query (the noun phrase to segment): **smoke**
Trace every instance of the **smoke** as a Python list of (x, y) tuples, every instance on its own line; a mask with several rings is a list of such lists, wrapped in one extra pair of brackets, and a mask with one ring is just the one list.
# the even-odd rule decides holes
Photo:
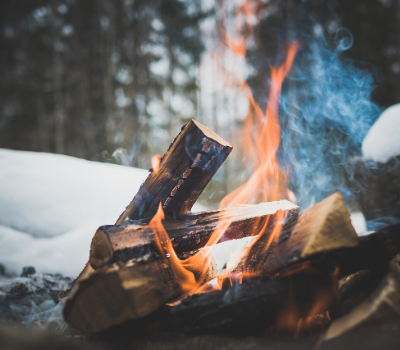
[[(336, 191), (340, 191), (348, 203), (353, 200), (351, 190), (351, 177), (347, 163), (350, 158), (361, 153), (361, 144), (367, 132), (380, 113), (380, 108), (370, 100), (374, 85), (374, 81), (370, 71), (345, 58), (342, 53), (353, 45), (353, 37), (349, 30), (340, 26), (338, 18), (332, 13), (331, 9), (327, 12), (332, 19), (326, 18), (321, 8), (311, 9), (304, 4), (296, 9), (296, 21), (289, 15), (289, 9), (282, 8), (278, 18), (268, 17), (259, 23), (259, 37), (257, 50), (248, 59), (258, 69), (249, 81), (261, 106), (266, 106), (269, 86), (259, 78), (262, 74), (268, 78), (269, 67), (283, 61), (289, 41), (296, 41), (300, 46), (293, 66), (283, 86), (280, 104), (281, 140), (278, 158), (282, 168), (288, 170), (290, 189), (295, 193), (299, 206), (305, 208), (321, 200)], [(328, 23), (324, 28), (322, 23)]]
[[(355, 67), (352, 62), (341, 57), (338, 51), (333, 51), (321, 37), (311, 43), (307, 49), (300, 50), (293, 68), (287, 80), (281, 101), (281, 109), (282, 137), (280, 153), (280, 159), (282, 164), (289, 168), (290, 184), (295, 193), (299, 203), (302, 207), (306, 207), (324, 198), (335, 191), (340, 191), (348, 201), (352, 198), (348, 181), (349, 170), (346, 162), (353, 156), (360, 154), (362, 142), (371, 125), (379, 115), (380, 109), (370, 100), (373, 87), (373, 77), (366, 71)], [(342, 49), (345, 44), (341, 43), (337, 45)]]

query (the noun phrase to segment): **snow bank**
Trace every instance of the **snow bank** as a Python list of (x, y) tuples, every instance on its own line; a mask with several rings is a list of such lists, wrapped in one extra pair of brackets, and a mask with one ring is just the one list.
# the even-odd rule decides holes
[[(131, 200), (148, 174), (146, 170), (88, 161), (67, 156), (0, 149), (0, 263), (4, 264), (8, 273), (20, 273), (23, 266), (34, 266), (39, 273), (60, 273), (66, 276), (74, 277), (80, 272), (87, 260), (91, 239), (97, 227), (107, 224), (113, 224)], [(195, 205), (194, 211), (205, 210), (201, 205)]]
[(363, 141), (362, 149), (364, 157), (370, 159), (380, 162), (385, 162), (394, 156), (400, 155), (400, 104), (396, 104), (385, 110), (371, 128)]
[(59, 235), (82, 226), (89, 222), (94, 222), (100, 224), (113, 224), (129, 202), (147, 176), (148, 172), (144, 170), (103, 163), (92, 162), (67, 156), (42, 153), (0, 150), (0, 225), (7, 226), (29, 234), (36, 237), (50, 237)]

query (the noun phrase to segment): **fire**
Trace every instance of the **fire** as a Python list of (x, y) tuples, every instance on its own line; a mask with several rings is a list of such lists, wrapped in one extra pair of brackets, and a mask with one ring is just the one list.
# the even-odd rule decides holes
[[(245, 149), (248, 153), (256, 155), (257, 168), (248, 181), (221, 201), (220, 207), (226, 207), (241, 204), (251, 204), (257, 201), (271, 201), (294, 196), (287, 188), (285, 181), (276, 156), (280, 141), (280, 130), (278, 114), (280, 97), (282, 84), (292, 65), (297, 51), (297, 43), (291, 43), (289, 47), (287, 57), (284, 63), (277, 68), (271, 67), (271, 86), (269, 94), (269, 101), (264, 114), (251, 93), (250, 89), (246, 84), (246, 90), (249, 95), (250, 107), (245, 126)], [(210, 252), (207, 248), (218, 243), (230, 225), (232, 220), (227, 220), (217, 229), (213, 232), (205, 247), (197, 253), (185, 260), (180, 260), (174, 250), (168, 235), (162, 224), (164, 215), (161, 202), (157, 212), (150, 224), (154, 233), (156, 244), (161, 254), (169, 259), (173, 271), (179, 284), (186, 295), (202, 291), (204, 283), (209, 279), (209, 271), (213, 259)], [(265, 253), (275, 239), (279, 237), (284, 217), (283, 211), (279, 211), (276, 216), (276, 221), (267, 237), (262, 237), (268, 225), (268, 220), (264, 223), (254, 244), (262, 239), (266, 239), (263, 248)], [(155, 173), (159, 172), (160, 156), (152, 156), (152, 166)], [(240, 282), (244, 276), (240, 274), (233, 274), (229, 270), (228, 275), (232, 283), (232, 278)], [(234, 45), (230, 42), (232, 49), (241, 53), (245, 49)], [(249, 246), (237, 259), (248, 253), (253, 246)], [(235, 268), (237, 261), (228, 263), (228, 267)], [(257, 268), (249, 274), (258, 274)]]
[(153, 171), (157, 174), (159, 170), (159, 166), (161, 161), (161, 159), (160, 155), (156, 154), (158, 155), (154, 155), (151, 160), (152, 167)]
[(244, 86), (249, 95), (250, 107), (245, 123), (244, 139), (243, 148), (246, 153), (252, 156), (257, 165), (256, 169), (246, 183), (223, 198), (220, 204), (220, 208), (229, 207), (238, 204), (250, 204), (262, 201), (272, 201), (286, 198), (295, 199), (294, 194), (287, 189), (287, 181), (281, 170), (276, 156), (280, 142), (279, 103), (281, 92), (282, 84), (290, 69), (293, 63), (298, 47), (297, 43), (291, 43), (289, 46), (287, 57), (284, 63), (277, 68), (271, 67), (271, 84), (268, 102), (265, 113), (263, 113), (261, 108), (255, 100), (248, 85)]
[[(282, 64), (277, 67), (271, 67), (271, 78), (268, 101), (265, 111), (256, 101), (249, 86), (243, 79), (240, 83), (249, 98), (249, 108), (244, 127), (243, 152), (249, 156), (255, 168), (249, 179), (245, 183), (222, 199), (220, 203), (220, 209), (237, 205), (250, 204), (261, 202), (281, 200), (286, 198), (295, 203), (296, 199), (294, 193), (288, 189), (288, 173), (282, 171), (277, 158), (277, 154), (281, 139), (281, 132), (279, 118), (279, 106), (283, 82), (287, 76), (294, 62), (298, 48), (298, 43), (292, 42), (288, 45), (286, 58)], [(160, 202), (157, 213), (150, 223), (159, 252), (167, 259), (185, 296), (196, 293), (204, 293), (218, 288), (205, 283), (212, 277), (211, 269), (213, 262), (213, 256), (209, 248), (219, 242), (234, 219), (227, 220), (214, 231), (204, 248), (192, 256), (184, 260), (180, 260), (176, 254), (168, 235), (163, 226), (164, 213)], [(252, 249), (257, 245), (257, 249), (262, 248), (256, 253), (262, 256), (266, 256), (273, 243), (279, 238), (285, 217), (283, 211), (278, 211), (274, 217), (274, 223), (267, 219), (257, 233), (256, 237), (249, 246), (236, 256), (234, 261), (228, 261), (224, 273), (218, 276), (218, 284), (220, 289), (224, 283), (242, 283), (243, 280), (257, 278), (262, 270), (262, 260), (255, 267), (244, 257), (249, 257)], [(322, 290), (316, 298), (309, 313), (301, 319), (296, 301), (295, 291), (291, 289), (286, 303), (277, 320), (277, 329), (290, 329), (295, 331), (296, 338), (305, 326), (310, 327), (310, 320), (316, 315), (325, 310), (331, 301)], [(248, 32), (253, 32), (253, 23), (259, 16), (263, 9), (251, 0), (246, 0), (238, 10), (238, 16), (247, 27)], [(220, 25), (220, 32), (226, 46), (235, 54), (239, 56), (246, 56), (246, 36), (238, 29), (236, 38), (231, 37)], [(155, 173), (159, 172), (160, 156), (152, 156), (152, 166)], [(281, 272), (279, 276), (289, 276), (295, 272), (292, 268)], [(298, 270), (309, 269), (308, 265), (297, 266)], [(234, 270), (241, 261), (243, 265), (239, 272)], [(232, 83), (227, 77), (226, 81)]]

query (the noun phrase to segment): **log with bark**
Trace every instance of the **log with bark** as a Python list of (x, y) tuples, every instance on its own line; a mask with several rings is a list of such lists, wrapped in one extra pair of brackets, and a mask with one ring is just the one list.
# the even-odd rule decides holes
[[(103, 228), (96, 233), (92, 243), (92, 251), (100, 252), (98, 260), (104, 262), (104, 252), (112, 248), (109, 240), (115, 229), (115, 249), (111, 255), (119, 263), (109, 268), (101, 268), (80, 283), (78, 290), (69, 297), (64, 310), (64, 318), (73, 326), (87, 333), (97, 332), (128, 319), (142, 317), (160, 307), (165, 303), (184, 295), (185, 291), (181, 287), (167, 259), (160, 252), (154, 238), (153, 225), (137, 224), (132, 225), (128, 224)], [(226, 239), (235, 238), (256, 234), (262, 230), (266, 234), (277, 224), (275, 216), (278, 211), (285, 214), (283, 225), (293, 225), (297, 218), (299, 207), (287, 201), (274, 202), (248, 206), (240, 206), (230, 209), (217, 210), (183, 216), (181, 220), (167, 221), (163, 224), (172, 239), (178, 244), (174, 249), (181, 252), (189, 246), (196, 250), (206, 243), (211, 233), (217, 228), (226, 228)], [(209, 269), (198, 284), (202, 285), (210, 279), (216, 277), (215, 268), (212, 263), (208, 265), (206, 260), (200, 262)], [(201, 244), (197, 241), (201, 235), (206, 235)], [(210, 253), (204, 253), (207, 259), (214, 259)], [(123, 245), (124, 249), (118, 249), (119, 244)], [(121, 262), (128, 259), (126, 265)], [(155, 290), (155, 281), (159, 281)], [(139, 306), (144, 309), (135, 310)], [(194, 235), (194, 242), (190, 242)], [(132, 249), (126, 248), (133, 245)], [(90, 257), (96, 257), (93, 253)]]
[[(166, 303), (185, 295), (185, 291), (178, 279), (170, 259), (157, 259), (153, 260), (146, 258), (132, 260), (126, 263), (118, 263), (97, 270), (87, 278), (79, 282), (79, 286), (66, 300), (63, 312), (65, 320), (73, 327), (86, 333), (92, 333), (101, 331), (130, 319), (141, 318), (153, 312)], [(208, 270), (201, 275), (202, 280), (198, 284), (202, 284), (216, 276), (216, 268), (211, 256), (206, 256), (204, 263)]]
[[(222, 229), (226, 230), (223, 236), (223, 240), (235, 239), (262, 234), (268, 235), (276, 224), (276, 215), (279, 210), (283, 211), (284, 215), (282, 224), (286, 229), (296, 222), (299, 211), (299, 207), (285, 200), (254, 205), (238, 206), (233, 208), (214, 210), (191, 214), (182, 215), (173, 220), (164, 220), (163, 225), (171, 240), (175, 251), (181, 258), (188, 253), (202, 248), (208, 241), (211, 235), (215, 230)], [(127, 221), (121, 226), (103, 226), (98, 229), (92, 241), (89, 261), (91, 265), (95, 269), (114, 261), (127, 261), (131, 259), (144, 257), (144, 255), (158, 253), (155, 248), (154, 235), (151, 227), (143, 223), (132, 221)]]
[(142, 185), (136, 195), (117, 221), (117, 225), (122, 223), (128, 218), (132, 220), (151, 218), (156, 214), (160, 201), (166, 216), (172, 218), (190, 211), (193, 205), (215, 173), (232, 150), (232, 145), (217, 134), (195, 120), (191, 119), (183, 128), (162, 158), (157, 173), (152, 169), (151, 173)]
[(387, 274), (375, 289), (373, 293), (351, 311), (337, 320), (334, 320), (320, 340), (319, 347), (324, 349), (337, 348), (341, 348), (343, 343), (353, 342), (358, 339), (358, 345), (363, 347), (363, 340), (365, 336), (372, 333), (375, 339), (383, 339), (395, 336), (398, 340), (398, 330), (400, 326), (400, 255), (397, 255), (390, 263), (390, 270)]
[[(315, 313), (327, 310), (337, 310), (336, 306), (339, 296), (337, 279), (342, 275), (336, 269), (338, 263), (344, 266), (348, 265), (347, 273), (374, 267), (369, 273), (370, 279), (366, 284), (362, 284), (363, 288), (370, 287), (372, 283), (379, 284), (378, 278), (386, 273), (381, 270), (389, 263), (396, 251), (400, 251), (400, 227), (394, 226), (373, 233), (360, 239), (359, 245), (355, 247), (341, 248), (332, 251), (309, 256), (304, 260), (290, 266), (275, 277), (267, 277), (249, 282), (244, 280), (243, 284), (225, 284), (225, 289), (204, 294), (190, 296), (174, 306), (165, 306), (143, 319), (126, 323), (118, 331), (125, 332), (126, 329), (135, 329), (139, 332), (181, 331), (192, 333), (213, 333), (258, 334), (270, 326), (277, 324), (277, 316), (286, 313), (285, 305), (294, 305), (295, 314), (295, 320), (301, 317), (310, 316), (311, 309)], [(289, 298), (290, 292), (295, 299), (295, 303)], [(321, 286), (325, 286), (324, 292), (321, 292)], [(321, 300), (321, 295), (327, 298)], [(319, 304), (319, 308), (312, 309)], [(366, 274), (362, 273), (361, 278)]]
[(248, 278), (273, 275), (278, 272), (299, 261), (304, 261), (313, 256), (340, 248), (353, 247), (358, 245), (358, 237), (350, 221), (350, 215), (346, 208), (342, 197), (340, 193), (336, 193), (307, 209), (300, 215), (298, 220), (295, 225), (283, 227), (276, 232), (276, 236), (271, 238), (269, 235), (261, 235), (249, 251), (248, 255), (242, 258), (238, 265), (234, 270), (234, 273), (242, 272)]
[(298, 318), (325, 311), (337, 302), (337, 280), (335, 276), (324, 271), (303, 271), (292, 276), (264, 278), (260, 280), (235, 285), (228, 288), (203, 294), (192, 295), (172, 306), (166, 305), (158, 311), (139, 320), (130, 321), (109, 331), (125, 333), (128, 329), (137, 331), (140, 335), (144, 332), (167, 332), (175, 331), (187, 333), (196, 333), (219, 334), (223, 333), (236, 334), (263, 334), (270, 327), (280, 323), (284, 329), (286, 319), (291, 317), (297, 322)]
[[(117, 220), (115, 225), (120, 225), (127, 219), (141, 219), (148, 222), (155, 214), (160, 202), (163, 204), (163, 209), (166, 214), (172, 216), (179, 214), (185, 214), (190, 211), (194, 203), (212, 177), (232, 150), (232, 146), (217, 134), (192, 118), (182, 129), (162, 158), (156, 174), (153, 169), (131, 202)], [(70, 289), (60, 297), (64, 298), (76, 288), (77, 282), (86, 278), (95, 271), (88, 262), (77, 278), (73, 282)]]

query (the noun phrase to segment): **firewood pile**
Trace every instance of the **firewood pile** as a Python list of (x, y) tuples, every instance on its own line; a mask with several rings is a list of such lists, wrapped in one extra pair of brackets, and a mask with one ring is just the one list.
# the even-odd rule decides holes
[[(400, 225), (394, 225), (358, 238), (350, 220), (350, 216), (340, 193), (336, 193), (300, 213), (300, 207), (286, 200), (191, 213), (191, 208), (207, 184), (232, 150), (232, 146), (216, 134), (193, 119), (187, 123), (158, 164), (154, 165), (149, 176), (114, 226), (101, 226), (92, 239), (89, 261), (80, 275), (63, 297), (65, 319), (72, 328), (88, 335), (127, 326), (137, 332), (179, 332), (189, 334), (273, 334), (279, 331), (288, 330), (298, 333), (317, 325), (325, 330), (320, 339), (321, 344), (340, 338), (365, 325), (380, 324), (389, 319), (400, 327), (400, 254)], [(225, 241), (254, 236), (239, 258), (231, 262), (218, 272), (210, 246)]]

